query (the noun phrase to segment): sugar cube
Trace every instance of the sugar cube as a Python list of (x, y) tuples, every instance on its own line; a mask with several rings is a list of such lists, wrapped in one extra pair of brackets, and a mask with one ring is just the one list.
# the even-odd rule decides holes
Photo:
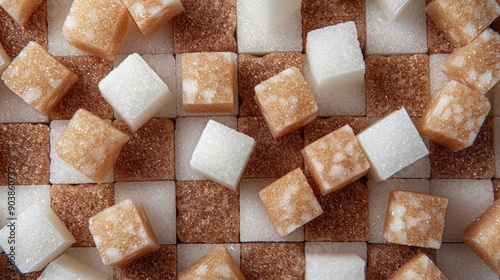
[(425, 253), (419, 252), (411, 259), (396, 271), (389, 276), (388, 280), (396, 280), (400, 279), (402, 280), (411, 278), (412, 279), (418, 278), (422, 279), (426, 279), (445, 280), (447, 279), (439, 269), (434, 263)]
[(37, 8), (38, 6), (42, 4), (43, 0), (2, 0), (0, 2), (0, 6), (13, 18), (15, 22), (21, 26), (24, 26), (28, 21)]
[(283, 28), (282, 24), (291, 16), (297, 11), (301, 9), (301, 1), (295, 0), (256, 0), (252, 1), (245, 0), (241, 1), (244, 8), (248, 10), (249, 14), (254, 18), (258, 18), (255, 23), (261, 26), (266, 30), (271, 30), (278, 27)]
[(110, 267), (102, 263), (99, 253), (96, 247), (74, 247), (74, 246), (65, 251), (65, 255), (66, 254), (76, 259), (81, 262), (93, 267), (107, 274), (108, 275), (108, 279), (112, 279), (113, 275), (113, 268)]
[(309, 65), (316, 88), (321, 93), (332, 89), (341, 88), (360, 83), (364, 80), (365, 66), (363, 56), (358, 39), (356, 27), (353, 21), (346, 22), (311, 31), (307, 34), (307, 57)]
[(184, 8), (180, 0), (154, 1), (149, 1), (145, 0), (141, 1), (125, 0), (123, 2), (127, 7), (130, 14), (141, 31), (143, 35), (148, 36), (153, 34), (165, 24), (184, 10)]
[(171, 22), (169, 22), (162, 27), (156, 32), (149, 36), (144, 36), (137, 25), (132, 18), (129, 18), (127, 31), (119, 48), (118, 55), (128, 55), (132, 53), (138, 53), (143, 55), (162, 54), (173, 54), (173, 30)]
[(59, 62), (42, 47), (38, 43), (31, 41), (23, 50), (12, 62), (2, 75), (2, 79), (8, 88), (10, 89), (43, 115), (47, 116), (52, 109), (74, 84), (78, 78), (76, 75)]
[(79, 49), (110, 60), (113, 60), (126, 33), (129, 17), (126, 7), (121, 1), (117, 0), (104, 1), (98, 0), (77, 0), (72, 3), (71, 8), (62, 28), (62, 32), (69, 44)]
[(433, 54), (429, 56), (429, 75), (430, 89), (431, 99), (436, 95), (439, 90), (443, 87), (450, 81), (448, 77), (441, 71), (440, 67), (449, 55), (450, 54)]
[(248, 136), (215, 121), (209, 120), (195, 148), (190, 161), (190, 164), (193, 169), (209, 179), (221, 184), (230, 189), (235, 190), (240, 180), (246, 165), (255, 146), (255, 140)]
[(41, 114), (27, 103), (19, 96), (13, 92), (2, 82), (0, 82), (0, 123), (49, 123), (49, 118)]
[(437, 264), (439, 268), (448, 279), (467, 280), (479, 277), (483, 280), (498, 280), (499, 275), (491, 270), (466, 244), (461, 243), (455, 244), (446, 243), (436, 252), (437, 258)]
[(72, 257), (67, 254), (63, 254), (56, 259), (49, 263), (49, 264), (38, 279), (42, 280), (47, 279), (61, 279), (59, 280), (68, 279), (95, 280), (107, 280), (107, 275), (103, 272), (91, 266), (79, 261)]
[(384, 11), (388, 18), (392, 20), (397, 18), (412, 1), (413, 0), (395, 0), (397, 1), (389, 0), (377, 0), (377, 4), (378, 4), (380, 9)]
[(10, 58), (1, 44), (0, 45), (0, 74), (2, 74), (3, 73), (6, 68), (7, 70), (8, 65), (11, 63), (11, 59)]
[(127, 199), (119, 203), (100, 212), (89, 219), (89, 228), (104, 264), (114, 267), (121, 267), (131, 262), (156, 250), (160, 246), (152, 229), (145, 211), (142, 205), (129, 199)]
[[(49, 185), (22, 185), (18, 186), (15, 186), (14, 192), (15, 194), (15, 205), (10, 205), (14, 203), (9, 201), (9, 186), (0, 186), (0, 228), (1, 228), (8, 224), (8, 217), (15, 217), (34, 204), (38, 205), (42, 207), (50, 207), (51, 203), (51, 194)], [(15, 206), (13, 211), (8, 211), (10, 206)], [(11, 191), (13, 189), (12, 184), (10, 187)]]
[(113, 275), (114, 279), (145, 279), (143, 278), (152, 279), (177, 279), (177, 249), (176, 245), (161, 245), (158, 249), (151, 253), (134, 261), (123, 267), (113, 269)]
[(357, 255), (353, 253), (316, 254), (305, 254), (306, 263), (305, 280), (321, 279), (330, 280), (339, 279), (337, 280), (346, 279), (361, 280), (365, 279), (365, 262)]
[[(205, 255), (218, 244), (183, 244), (181, 243), (176, 245), (177, 247), (177, 256), (178, 264), (177, 269), (178, 273), (179, 273), (185, 270), (195, 263)], [(224, 245), (233, 259), (237, 266), (240, 267), (240, 255), (241, 244), (239, 243), (234, 244), (230, 243), (225, 243)]]
[[(24, 273), (42, 270), (47, 264), (71, 246), (75, 242), (74, 238), (54, 212), (48, 207), (42, 207), (35, 204), (28, 208), (18, 215), (17, 220), (12, 220), (4, 227), (0, 231), (0, 244), (7, 256), (14, 255), (15, 263), (20, 272)], [(14, 239), (16, 243), (8, 242)]]
[(300, 70), (294, 66), (284, 70), (278, 74), (255, 86), (255, 98), (273, 137), (277, 138), (293, 131), (315, 119), (317, 115), (318, 106)]
[(289, 234), (301, 226), (319, 216), (323, 211), (314, 194), (305, 176), (299, 167), (279, 179), (270, 184), (260, 191), (259, 194), (274, 225), (279, 235), (283, 237)]
[[(426, 14), (427, 31), (428, 55), (435, 54), (445, 54), (450, 53), (455, 49), (451, 42), (447, 39), (445, 34), (436, 25), (430, 18), (430, 16)], [(434, 0), (426, 0), (427, 4)]]
[(60, 136), (56, 144), (55, 150), (58, 156), (67, 163), (71, 165), (85, 175), (96, 182), (101, 183), (116, 161), (122, 147), (130, 138), (130, 137), (98, 117), (83, 109), (79, 109), (75, 114)]
[[(99, 84), (99, 88), (103, 96), (115, 110), (119, 117), (124, 120), (134, 133), (135, 132), (169, 102), (174, 97), (168, 87), (143, 59), (140, 55), (135, 53), (130, 55), (116, 68), (107, 75)], [(122, 94), (127, 91), (126, 95)]]
[(359, 256), (362, 260), (366, 262), (367, 258), (367, 242), (305, 242), (305, 254), (323, 254), (346, 253), (353, 253)]

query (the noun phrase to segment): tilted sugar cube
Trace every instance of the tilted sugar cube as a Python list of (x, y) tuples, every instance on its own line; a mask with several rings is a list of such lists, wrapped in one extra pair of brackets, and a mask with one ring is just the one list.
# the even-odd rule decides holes
[(426, 8), (427, 15), (446, 36), (449, 41), (456, 47), (460, 47), (470, 42), (495, 20), (500, 14), (500, 5), (494, 0), (437, 0), (429, 3)]
[(464, 85), (455, 81), (451, 81), (437, 93), (428, 106), (426, 111), (418, 126), (419, 131), (424, 138), (427, 138), (455, 152), (463, 149), (472, 145), (491, 107), (487, 98)]
[(2, 74), (6, 68), (10, 65), (11, 61), (10, 57), (8, 55), (2, 45), (0, 43), (0, 74)]
[(15, 22), (21, 26), (24, 26), (28, 21), (39, 5), (42, 4), (43, 0), (0, 0), (0, 6), (13, 18)]
[(13, 254), (15, 260), (15, 264), (21, 273), (26, 273), (41, 270), (51, 261), (71, 246), (76, 240), (53, 211), (48, 207), (42, 207), (35, 204), (22, 212), (18, 215), (17, 220), (10, 220), (8, 224), (0, 230), (0, 245), (8, 257)]
[(130, 137), (98, 117), (83, 109), (79, 109), (74, 115), (72, 119), (62, 133), (56, 144), (56, 153), (60, 158), (91, 179), (98, 183), (104, 182), (103, 181), (116, 161), (123, 145), (130, 139)]
[(134, 0), (121, 0), (127, 7), (130, 14), (144, 36), (148, 36), (153, 34), (174, 17), (183, 11), (184, 8), (180, 0), (142, 0), (138, 1)]
[(351, 127), (348, 125), (342, 127), (308, 145), (301, 151), (306, 163), (312, 172), (313, 177), (319, 188), (322, 195), (338, 190), (347, 185), (364, 176), (368, 172), (370, 165), (362, 149), (359, 145), (358, 141)]
[(398, 17), (401, 13), (412, 1), (413, 0), (377, 0), (377, 3), (379, 6), (386, 14), (389, 19), (392, 20)]
[(293, 131), (317, 118), (318, 107), (313, 95), (308, 86), (300, 70), (296, 67), (291, 67), (282, 71), (276, 75), (262, 82), (255, 87), (255, 97), (258, 106), (266, 122), (273, 137), (277, 138)]
[(76, 82), (78, 77), (46, 51), (44, 48), (37, 43), (32, 41), (26, 46), (3, 73), (2, 78), (8, 88), (18, 95), (26, 102), (43, 115), (47, 116), (52, 109)]
[(104, 264), (114, 267), (122, 267), (135, 260), (152, 252), (158, 248), (159, 244), (155, 235), (152, 229), (145, 211), (142, 205), (129, 199), (127, 199), (119, 203), (100, 212), (89, 219), (89, 228), (102, 260)]
[(419, 251), (417, 254), (396, 271), (391, 274), (388, 280), (395, 280), (418, 279), (424, 279), (445, 280), (447, 279), (439, 269), (429, 257), (425, 254)]
[(450, 54), (441, 66), (441, 70), (445, 73), (447, 77), (466, 85), (479, 93), (484, 94), (492, 88), (500, 79), (500, 35), (488, 27), (477, 37), (469, 43)]
[(140, 55), (135, 53), (128, 56), (122, 63), (99, 82), (99, 89), (102, 95), (113, 108), (120, 118), (124, 120), (134, 133), (145, 123), (167, 104), (174, 97), (168, 87), (156, 73), (144, 60)]
[(69, 44), (79, 49), (110, 60), (113, 60), (117, 53), (120, 45), (127, 31), (129, 16), (125, 5), (120, 0), (110, 0), (106, 1), (98, 0), (75, 0), (72, 4), (70, 11), (63, 25), (62, 32)]
[(341, 88), (360, 83), (364, 81), (365, 65), (354, 21), (347, 22), (311, 31), (307, 34), (307, 57), (313, 79), (317, 89), (321, 93), (337, 88)]
[(396, 190), (391, 190), (389, 200), (386, 216), (383, 236), (387, 241), (399, 244), (405, 245), (439, 249), (441, 244), (444, 226), (446, 208), (448, 202), (447, 198), (412, 192)]
[(361, 280), (365, 280), (365, 261), (357, 255), (353, 253), (340, 253), (326, 254), (306, 253), (306, 265), (305, 280), (312, 280), (318, 279), (329, 280), (340, 280), (344, 279)]
[(313, 191), (301, 169), (297, 168), (259, 191), (259, 195), (262, 200), (271, 219), (279, 235), (283, 237), (294, 231), (296, 229), (320, 215), (323, 211), (318, 201), (314, 195)]
[(107, 280), (107, 275), (103, 272), (89, 265), (79, 261), (67, 254), (63, 254), (53, 261), (45, 268), (43, 272), (37, 280), (61, 280), (68, 279), (91, 280)]

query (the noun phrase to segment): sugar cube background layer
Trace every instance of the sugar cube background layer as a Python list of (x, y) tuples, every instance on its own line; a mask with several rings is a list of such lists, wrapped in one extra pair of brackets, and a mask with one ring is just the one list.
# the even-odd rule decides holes
[(429, 74), (430, 90), (431, 98), (433, 98), (442, 87), (443, 87), (450, 81), (448, 77), (442, 72), (440, 68), (441, 64), (445, 61), (449, 54), (433, 54), (429, 56)]
[(363, 242), (305, 242), (305, 254), (322, 254), (343, 253), (354, 253), (366, 262), (367, 258), (367, 243)]
[(0, 123), (48, 123), (50, 119), (46, 116), (44, 116), (37, 111), (27, 103), (20, 97), (14, 93), (2, 82), (0, 82)]
[(13, 212), (12, 210), (13, 215), (10, 215), (9, 206), (9, 186), (0, 186), (0, 228), (3, 228), (8, 222), (8, 218), (17, 216), (21, 213), (26, 209), (35, 204), (44, 207), (50, 207), (51, 202), (50, 185), (25, 185), (21, 186), (15, 186), (15, 208)]
[(99, 270), (79, 261), (72, 257), (66, 254), (63, 254), (56, 259), (49, 263), (49, 264), (38, 279), (61, 279), (75, 278), (85, 280), (107, 280), (107, 275)]
[(389, 19), (396, 19), (412, 1), (413, 0), (400, 0), (396, 1), (382, 0), (377, 0), (377, 5), (378, 3), (379, 8), (383, 10)]
[(459, 244), (443, 244), (441, 249), (436, 252), (436, 263), (438, 267), (448, 279), (464, 280), (474, 278), (481, 274), (481, 279), (490, 280), (495, 280), (498, 278), (498, 274), (494, 273), (477, 255), (475, 255), (467, 245), (461, 243)]
[(107, 278), (108, 280), (112, 279), (113, 275), (113, 268), (103, 264), (98, 251), (96, 247), (71, 247), (64, 253), (76, 259), (81, 262), (93, 267), (107, 274)]
[(365, 279), (365, 262), (360, 257), (353, 253), (316, 254), (306, 254), (305, 258), (306, 260), (306, 266), (305, 279), (311, 280), (314, 279), (345, 279), (347, 278), (360, 280)]
[(113, 277), (120, 279), (142, 279), (151, 277), (151, 275), (157, 275), (165, 279), (177, 279), (177, 249), (175, 245), (161, 245), (158, 249), (151, 253), (134, 261), (123, 267), (115, 268), (113, 272)]

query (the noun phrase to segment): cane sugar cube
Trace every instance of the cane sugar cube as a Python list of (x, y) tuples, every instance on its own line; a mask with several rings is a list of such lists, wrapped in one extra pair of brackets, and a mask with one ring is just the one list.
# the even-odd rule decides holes
[[(10, 221), (5, 227), (0, 230), (0, 245), (7, 254), (15, 254), (16, 265), (20, 272), (23, 273), (38, 271), (42, 269), (51, 261), (71, 246), (75, 242), (74, 238), (54, 212), (50, 208), (37, 205), (33, 205), (18, 215), (17, 220)], [(11, 231), (14, 231), (15, 247), (7, 242), (12, 235)]]
[(319, 188), (322, 195), (326, 195), (331, 192), (336, 191), (362, 177), (368, 172), (370, 165), (364, 154), (352, 129), (349, 125), (347, 125), (323, 137), (308, 145), (301, 151), (306, 163), (312, 172), (313, 177)]
[(117, 0), (106, 1), (94, 0), (77, 0), (72, 3), (71, 8), (62, 28), (62, 32), (69, 44), (79, 49), (110, 60), (113, 60), (126, 33), (129, 17), (126, 7), (123, 3)]
[(370, 163), (370, 174), (377, 180), (385, 180), (400, 170), (425, 156), (429, 153), (423, 141), (420, 137), (417, 130), (405, 109), (403, 108), (389, 114), (357, 135), (358, 140), (365, 153)]
[(158, 249), (151, 253), (134, 261), (123, 267), (113, 269), (113, 275), (114, 279), (177, 279), (177, 249), (176, 245), (161, 245)]
[(323, 211), (303, 173), (299, 167), (262, 189), (259, 194), (274, 225), (279, 235), (283, 237), (289, 234), (301, 226), (312, 220), (324, 212)]
[(472, 41), (500, 15), (500, 4), (493, 0), (482, 1), (470, 0), (437, 0), (428, 4), (425, 10), (432, 21), (436, 24), (438, 28), (444, 32), (448, 40), (456, 47), (461, 47)]
[(491, 107), (487, 98), (465, 86), (455, 81), (451, 81), (437, 93), (428, 106), (425, 114), (419, 124), (419, 131), (422, 136), (435, 142), (455, 152), (459, 151), (472, 145)]
[(464, 230), (464, 241), (496, 274), (500, 274), (500, 241), (499, 237), (500, 229), (500, 221), (498, 217), (500, 216), (500, 201), (497, 201), (492, 205), (477, 219)]
[(72, 257), (67, 254), (63, 254), (53, 261), (46, 267), (41, 275), (38, 279), (42, 280), (47, 279), (68, 279), (97, 280), (107, 280), (107, 275), (103, 272), (91, 266), (81, 262)]
[(306, 254), (305, 256), (306, 264), (305, 280), (319, 279), (332, 280), (339, 279), (337, 280), (346, 279), (361, 280), (365, 279), (365, 261), (363, 260), (357, 255), (353, 253), (318, 254)]
[(406, 245), (439, 249), (442, 239), (445, 213), (448, 201), (446, 198), (424, 194), (405, 191), (391, 190), (387, 211), (384, 230), (384, 238), (390, 242)]
[(466, 85), (479, 93), (484, 94), (492, 88), (500, 79), (500, 34), (492, 29), (488, 28), (468, 44), (451, 53), (441, 66), (441, 70), (446, 74), (448, 78), (455, 80)]
[(74, 84), (78, 78), (77, 76), (58, 61), (36, 42), (30, 42), (3, 73), (2, 78), (8, 88), (10, 89), (43, 115), (47, 116), (52, 109)]
[(137, 24), (143, 35), (148, 36), (153, 34), (174, 17), (183, 11), (184, 8), (180, 0), (154, 1), (149, 1), (145, 0), (141, 1), (125, 0), (122, 2), (126, 5), (129, 12), (136, 24)]
[(449, 55), (450, 54), (433, 54), (429, 56), (429, 75), (430, 89), (431, 99), (436, 95), (439, 90), (447, 84), (451, 80), (441, 71), (440, 67)]
[(104, 264), (114, 267), (121, 267), (131, 262), (156, 250), (160, 246), (152, 229), (145, 211), (142, 205), (129, 199), (127, 199), (104, 210), (89, 219), (89, 228)]
[[(428, 51), (429, 55), (434, 54), (444, 54), (451, 53), (454, 49), (454, 47), (450, 41), (446, 37), (445, 33), (438, 28), (435, 23), (431, 20), (430, 16), (426, 14), (427, 34)], [(426, 0), (427, 4), (434, 0)]]
[(142, 58), (141, 56), (135, 53), (127, 57), (124, 61), (99, 83), (99, 88), (103, 96), (114, 109), (120, 118), (124, 120), (134, 133), (161, 109), (174, 97), (167, 86), (161, 79)]
[(429, 257), (423, 253), (419, 252), (411, 259), (396, 271), (388, 278), (389, 280), (420, 279), (426, 279), (445, 280), (447, 279), (439, 269)]
[(295, 67), (291, 67), (257, 85), (255, 89), (257, 103), (267, 123), (273, 137), (277, 138), (293, 131), (315, 119), (317, 115), (318, 106), (299, 69)]
[(24, 26), (28, 21), (39, 5), (42, 4), (43, 0), (0, 0), (0, 6), (13, 18), (15, 22), (21, 26)]
[(377, 0), (377, 5), (378, 3), (379, 8), (383, 10), (389, 19), (396, 19), (412, 1), (413, 0)]
[(437, 261), (436, 263), (445, 276), (449, 279), (466, 280), (479, 278), (482, 280), (496, 280), (500, 277), (497, 273), (493, 272), (491, 268), (486, 265), (483, 260), (476, 255), (466, 244), (461, 243), (455, 244), (445, 243), (436, 253)]
[(182, 93), (184, 109), (188, 112), (205, 112), (228, 113), (233, 112), (235, 104), (237, 101), (234, 89), (234, 85), (236, 76), (232, 53), (188, 53), (182, 55)]
[(209, 120), (200, 138), (192, 155), (190, 162), (191, 167), (202, 175), (232, 190), (235, 190), (251, 155), (255, 146), (255, 140), (248, 136), (215, 121)]
[(10, 58), (1, 44), (0, 45), (0, 74), (2, 74), (3, 73), (6, 68), (7, 70), (8, 65), (11, 63), (11, 59)]
[(362, 53), (358, 39), (356, 27), (354, 22), (351, 21), (311, 31), (307, 34), (307, 57), (309, 65), (316, 88), (321, 93), (333, 89), (341, 88), (360, 83), (364, 80), (365, 66)]
[[(178, 273), (179, 273), (185, 270), (195, 263), (205, 255), (218, 244), (181, 244), (181, 243), (176, 245), (177, 247), (177, 260), (178, 264), (177, 269)], [(224, 245), (235, 262), (238, 268), (240, 267), (240, 255), (241, 243), (225, 243)]]

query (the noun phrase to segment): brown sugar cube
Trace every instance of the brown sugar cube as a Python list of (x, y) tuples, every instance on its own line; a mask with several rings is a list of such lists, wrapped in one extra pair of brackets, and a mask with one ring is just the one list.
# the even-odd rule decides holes
[(370, 165), (350, 125), (346, 125), (323, 137), (308, 145), (302, 150), (302, 154), (322, 195), (326, 195), (331, 192), (336, 191), (366, 175), (370, 167)]
[(178, 181), (176, 185), (177, 219), (177, 235), (180, 242), (185, 243), (227, 243), (239, 241), (239, 191), (233, 191), (223, 186), (212, 181)]
[(131, 138), (122, 148), (114, 166), (114, 175), (115, 181), (129, 181), (174, 180), (174, 122), (167, 118), (152, 118), (142, 126), (139, 130), (134, 133), (129, 129), (127, 124), (122, 120), (114, 120), (113, 125), (127, 135)]
[(15, 21), (15, 22), (21, 26), (24, 26), (27, 22), (36, 9), (44, 0), (0, 0), (0, 5)]
[(240, 117), (238, 120), (238, 131), (243, 133), (251, 137), (256, 141), (256, 145), (243, 174), (243, 178), (278, 178), (283, 176), (292, 170), (303, 165), (303, 159), (300, 152), (303, 146), (303, 140), (299, 130), (293, 132), (277, 139), (272, 136), (267, 126), (263, 117)]
[(447, 279), (439, 269), (429, 257), (425, 254), (419, 251), (416, 255), (396, 271), (389, 276), (388, 280), (395, 280), (418, 279), (441, 280), (445, 280)]
[(366, 186), (359, 181), (354, 182), (339, 190), (324, 196), (320, 194), (312, 181), (310, 180), (311, 185), (320, 204), (324, 212), (319, 216), (305, 225), (305, 241), (327, 241), (356, 242), (367, 241), (369, 236), (368, 203), (368, 190)]
[(1, 252), (0, 255), (0, 275), (6, 279), (32, 280), (37, 280), (40, 276), (42, 272), (42, 271), (26, 273), (24, 274), (20, 272), (16, 266), (12, 264), (7, 255), (3, 252)]
[(366, 67), (366, 74), (365, 78), (366, 84), (366, 111), (367, 117), (382, 117), (404, 106), (411, 117), (421, 117), (430, 98), (430, 90), (428, 56), (424, 54), (417, 54), (415, 55), (393, 55), (388, 57), (377, 55), (370, 55), (365, 59)]
[(148, 36), (153, 34), (174, 17), (183, 11), (184, 8), (180, 0), (121, 0), (126, 6), (131, 16), (144, 36)]
[(142, 205), (129, 199), (127, 199), (111, 207), (105, 209), (89, 219), (89, 228), (102, 260), (104, 264), (114, 267), (122, 267), (141, 257), (146, 255), (154, 251), (160, 247), (149, 222), (145, 211)]
[(177, 249), (176, 245), (161, 245), (157, 250), (122, 267), (113, 269), (113, 279), (134, 279), (139, 280), (154, 279), (173, 280), (177, 279)]
[(391, 190), (383, 234), (384, 238), (390, 242), (406, 245), (439, 249), (441, 245), (444, 223), (445, 214), (448, 201), (446, 198), (424, 194), (397, 190)]
[(303, 279), (305, 272), (305, 264), (304, 243), (243, 243), (241, 246), (241, 271), (247, 279)]
[(464, 241), (472, 250), (476, 254), (497, 274), (500, 274), (500, 218), (500, 202), (498, 199), (482, 215), (468, 226), (464, 231)]
[(235, 86), (235, 67), (231, 53), (187, 53), (182, 55), (182, 96), (184, 109), (188, 112), (201, 112), (230, 113), (234, 111), (236, 99), (234, 90)]
[(440, 68), (447, 77), (466, 85), (479, 93), (484, 94), (492, 88), (500, 79), (500, 34), (488, 28), (468, 44), (456, 50), (447, 57)]
[(279, 235), (283, 237), (294, 231), (296, 229), (317, 217), (323, 213), (322, 209), (301, 169), (297, 168), (259, 191), (259, 195), (262, 200), (267, 211)]
[[(431, 54), (447, 53), (451, 53), (454, 49), (453, 45), (450, 42), (446, 37), (443, 31), (440, 30), (430, 18), (426, 13), (427, 35), (428, 53)], [(428, 4), (435, 0), (427, 0), (426, 3)]]
[(455, 81), (451, 81), (440, 90), (432, 100), (428, 106), (425, 114), (419, 123), (418, 128), (420, 134), (425, 138), (433, 141), (455, 152), (459, 151), (472, 145), (491, 107), (489, 100), (486, 97)]
[(2, 75), (2, 79), (5, 83), (5, 85), (31, 106), (46, 117), (52, 109), (61, 99), (73, 85), (77, 81), (78, 76), (65, 67), (36, 42), (30, 42), (16, 58), (12, 62)]
[(90, 247), (95, 245), (89, 230), (88, 220), (93, 216), (105, 209), (114, 205), (114, 184), (86, 184), (82, 185), (51, 185), (51, 207), (71, 233), (75, 237), (76, 241), (72, 246), (77, 247)]
[(81, 108), (86, 109), (102, 119), (114, 119), (114, 113), (112, 108), (101, 95), (97, 84), (112, 71), (114, 65), (111, 61), (101, 58), (93, 56), (66, 56), (64, 57), (56, 57), (59, 61), (77, 75), (79, 79), (67, 93), (55, 106), (50, 113), (49, 117), (53, 120), (66, 120), (71, 119), (75, 112)]
[(97, 183), (102, 183), (109, 171), (113, 166), (120, 153), (121, 148), (130, 138), (130, 137), (98, 117), (83, 109), (79, 109), (75, 114), (64, 130), (56, 144), (55, 150), (58, 156), (73, 167)]
[(191, 52), (237, 52), (236, 31), (236, 1), (232, 0), (181, 0), (185, 10), (173, 19), (173, 29), (174, 51), (175, 54)]
[(317, 115), (318, 107), (311, 91), (306, 83), (300, 70), (296, 67), (291, 67), (284, 70), (278, 74), (255, 86), (255, 97), (259, 108), (267, 123), (273, 137), (277, 138), (293, 131), (315, 119)]
[(63, 25), (62, 33), (69, 44), (84, 51), (89, 52), (97, 56), (105, 58), (109, 60), (113, 60), (117, 53), (120, 45), (127, 31), (129, 17), (126, 6), (118, 0), (109, 0), (105, 1), (97, 0), (75, 0), (72, 4), (70, 11)]
[(213, 247), (209, 252), (185, 270), (179, 274), (179, 280), (198, 279), (237, 279), (245, 279), (245, 278), (234, 260), (225, 246), (220, 244)]
[(40, 185), (49, 183), (50, 147), (50, 136), (49, 127), (44, 124), (0, 124), (0, 185), (8, 186), (9, 180), (8, 172), (14, 170), (16, 174), (15, 183), (21, 185)]
[(444, 32), (448, 40), (456, 47), (460, 47), (472, 41), (477, 36), (497, 18), (500, 14), (500, 6), (496, 1), (492, 0), (485, 1), (483, 0), (436, 0), (429, 3), (426, 8), (427, 14), (440, 30)]

